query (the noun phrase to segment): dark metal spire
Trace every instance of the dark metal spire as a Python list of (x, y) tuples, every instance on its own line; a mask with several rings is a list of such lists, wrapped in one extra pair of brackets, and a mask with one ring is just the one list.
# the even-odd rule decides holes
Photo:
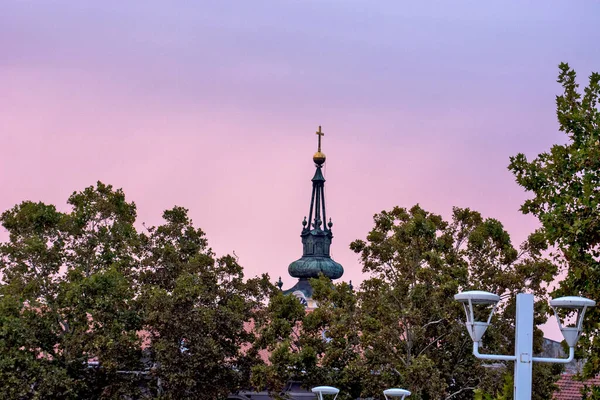
[[(314, 177), (312, 178), (313, 186), (311, 202), (309, 214), (309, 220), (313, 229), (321, 229), (321, 225), (323, 224), (323, 230), (328, 231), (323, 222), (326, 221), (326, 212), (324, 192), (324, 186), (325, 180), (321, 171), (322, 166), (318, 164)], [(314, 220), (313, 217), (313, 210), (314, 212)], [(323, 219), (320, 219), (322, 215)]]
[(290, 264), (288, 270), (291, 276), (299, 278), (312, 278), (317, 277), (321, 273), (332, 279), (336, 279), (342, 276), (343, 272), (343, 267), (338, 263), (331, 259), (330, 252), (330, 247), (333, 236), (331, 229), (333, 225), (331, 218), (327, 224), (325, 198), (324, 189), (325, 179), (322, 173), (322, 167), (326, 159), (325, 155), (321, 151), (321, 138), (324, 134), (319, 125), (319, 129), (316, 133), (319, 137), (319, 143), (318, 150), (313, 157), (313, 161), (315, 162), (316, 170), (312, 179), (312, 192), (308, 220), (304, 218), (301, 235), (303, 246), (303, 254), (302, 258)]

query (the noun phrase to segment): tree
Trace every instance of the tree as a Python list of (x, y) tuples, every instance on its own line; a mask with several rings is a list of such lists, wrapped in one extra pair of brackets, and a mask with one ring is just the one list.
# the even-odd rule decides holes
[(581, 392), (582, 392), (582, 400), (596, 400), (600, 399), (600, 386), (593, 386), (589, 387), (585, 384), (584, 387)]
[[(600, 112), (597, 107), (600, 94), (600, 74), (592, 73), (582, 95), (579, 91), (575, 71), (565, 63), (560, 63), (558, 82), (562, 85), (563, 93), (556, 98), (559, 129), (567, 135), (567, 143), (553, 145), (549, 152), (542, 153), (529, 163), (524, 153), (511, 157), (509, 167), (519, 184), (534, 197), (525, 201), (521, 208), (522, 213), (535, 215), (542, 225), (541, 234), (556, 250), (554, 257), (565, 269), (566, 275), (554, 295), (581, 295), (600, 302)], [(588, 361), (584, 369), (587, 376), (600, 372), (600, 327), (597, 322), (600, 318), (600, 307), (589, 310), (584, 323), (584, 336), (579, 342)]]
[[(374, 216), (375, 225), (365, 240), (354, 241), (350, 246), (361, 258), (363, 269), (370, 276), (355, 293), (345, 283), (333, 285), (325, 278), (312, 281), (319, 307), (305, 316), (298, 313), (294, 300), (280, 300), (270, 305), (271, 314), (278, 334), (272, 347), (271, 366), (261, 366), (255, 377), (267, 388), (270, 383), (274, 391), (281, 388), (276, 384), (291, 378), (300, 379), (308, 386), (315, 384), (331, 384), (341, 388), (345, 398), (378, 397), (386, 387), (405, 387), (412, 391), (414, 399), (470, 399), (477, 388), (489, 393), (501, 394), (505, 376), (513, 373), (507, 369), (487, 368), (471, 354), (472, 342), (460, 321), (464, 320), (462, 306), (452, 298), (459, 290), (477, 289), (490, 291), (502, 295), (503, 301), (484, 340), (486, 351), (508, 353), (513, 352), (515, 294), (524, 290), (544, 298), (546, 284), (552, 280), (556, 271), (555, 265), (543, 257), (544, 242), (534, 233), (517, 251), (499, 220), (483, 219), (479, 213), (466, 209), (455, 208), (450, 223), (416, 205), (409, 210), (397, 207)], [(535, 366), (535, 399), (550, 398), (558, 371), (553, 366)], [(536, 324), (545, 320), (543, 302), (536, 303)], [(536, 347), (541, 350), (542, 333), (536, 330)]]
[[(136, 244), (136, 236), (133, 224), (135, 217), (135, 204), (126, 202), (123, 192), (100, 183), (70, 196), (68, 203), (73, 208), (70, 213), (59, 213), (54, 206), (26, 201), (3, 213), (0, 220), (9, 233), (9, 241), (0, 245), (0, 270), (3, 274), (0, 303), (0, 347), (0, 377), (10, 388), (3, 392), (6, 398), (93, 398), (117, 396), (130, 383), (118, 377), (117, 371), (137, 365), (139, 358), (139, 339), (136, 333), (140, 326), (135, 310), (132, 272), (136, 264), (131, 254)], [(93, 360), (99, 361), (103, 368), (94, 368), (88, 363)]]
[(210, 249), (203, 232), (193, 226), (185, 208), (176, 207), (163, 213), (165, 224), (141, 234), (135, 229), (136, 205), (126, 200), (124, 192), (99, 182), (95, 185), (74, 193), (68, 198), (69, 212), (59, 212), (54, 205), (26, 201), (2, 213), (0, 221), (9, 234), (9, 241), (0, 244), (0, 361), (0, 399), (75, 399), (220, 398), (241, 387), (248, 387), (251, 367), (262, 362), (253, 343), (255, 339), (254, 328), (263, 321), (264, 298), (275, 290), (266, 276), (245, 280), (236, 258), (231, 256), (216, 257)]
[(244, 281), (242, 268), (233, 256), (215, 258), (201, 229), (194, 228), (185, 208), (175, 207), (162, 214), (166, 224), (148, 229), (149, 235), (141, 235), (144, 246), (143, 268), (141, 273), (144, 326), (149, 335), (151, 346), (150, 357), (153, 363), (152, 374), (157, 379), (156, 391), (160, 398), (173, 399), (221, 398), (232, 392), (248, 386), (250, 371), (253, 366), (262, 362), (252, 345), (255, 339), (253, 326), (261, 317), (265, 296), (275, 290), (266, 275)]
[[(268, 349), (270, 364), (258, 365), (252, 370), (252, 383), (257, 390), (268, 390), (273, 398), (286, 399), (283, 393), (291, 381), (301, 381), (305, 387), (328, 384), (339, 386), (343, 381), (353, 386), (358, 373), (365, 371), (354, 370), (350, 363), (360, 356), (358, 337), (358, 322), (356, 318), (356, 299), (349, 285), (345, 283), (333, 285), (328, 278), (322, 276), (318, 279), (310, 279), (314, 289), (313, 298), (319, 302), (319, 307), (308, 312), (295, 296), (284, 295), (279, 291), (272, 295), (268, 306), (266, 323), (261, 325), (257, 347)], [(354, 399), (360, 395), (360, 390), (351, 390)], [(351, 392), (344, 391), (346, 396)]]
[[(485, 379), (496, 372), (483, 367), (471, 354), (471, 341), (459, 320), (463, 320), (462, 309), (452, 298), (458, 291), (471, 289), (486, 290), (500, 295), (505, 300), (497, 312), (493, 327), (484, 337), (484, 345), (491, 351), (510, 354), (513, 350), (515, 294), (522, 291), (528, 291), (541, 297), (545, 295), (545, 283), (551, 281), (556, 271), (555, 266), (541, 255), (545, 245), (535, 233), (517, 250), (500, 222), (491, 218), (483, 219), (479, 213), (467, 209), (455, 208), (450, 223), (416, 205), (409, 210), (398, 208), (375, 215), (375, 226), (364, 241), (359, 240), (352, 243), (351, 248), (362, 256), (363, 271), (374, 276), (364, 282), (359, 296), (365, 323), (361, 327), (365, 355), (371, 370), (389, 371), (388, 375), (381, 374), (381, 386), (404, 385), (413, 389), (416, 398), (470, 398), (474, 388), (494, 386)], [(543, 322), (542, 303), (537, 303), (536, 323)], [(547, 389), (538, 388), (535, 395), (548, 399)], [(538, 329), (536, 335), (538, 350), (541, 343), (541, 333)]]

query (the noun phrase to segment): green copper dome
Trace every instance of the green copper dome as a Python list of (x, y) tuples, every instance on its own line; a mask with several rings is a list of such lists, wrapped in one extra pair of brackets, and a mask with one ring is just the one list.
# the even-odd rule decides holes
[(299, 278), (313, 278), (318, 277), (319, 273), (322, 273), (331, 279), (339, 279), (343, 274), (343, 266), (329, 257), (311, 257), (307, 256), (295, 261), (288, 266), (288, 271), (291, 276)]

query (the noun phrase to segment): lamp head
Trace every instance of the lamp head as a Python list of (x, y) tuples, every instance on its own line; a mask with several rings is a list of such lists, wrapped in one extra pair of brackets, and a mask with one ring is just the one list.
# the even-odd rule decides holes
[(328, 386), (318, 386), (311, 389), (312, 392), (317, 394), (318, 398), (322, 400), (323, 399), (323, 395), (335, 395), (334, 399), (338, 397), (337, 396), (340, 390), (334, 387)]
[(398, 388), (391, 388), (383, 391), (385, 399), (397, 397), (401, 399), (402, 400), (411, 395), (411, 392), (407, 390)]
[[(582, 332), (582, 325), (585, 314), (588, 307), (593, 307), (596, 305), (595, 301), (586, 298), (573, 296), (567, 296), (555, 299), (551, 299), (549, 303), (553, 310), (563, 336), (569, 347), (574, 347), (576, 344)], [(564, 326), (556, 309), (567, 309), (567, 317), (571, 314), (575, 313), (575, 320), (572, 326)]]
[[(484, 333), (489, 325), (497, 304), (501, 298), (498, 295), (484, 291), (468, 291), (459, 293), (454, 296), (455, 299), (463, 304), (465, 310), (466, 318), (465, 324), (471, 337), (474, 342), (480, 342)], [(475, 308), (482, 309), (486, 309), (490, 307), (491, 305), (491, 310), (486, 321), (477, 321), (475, 318)]]

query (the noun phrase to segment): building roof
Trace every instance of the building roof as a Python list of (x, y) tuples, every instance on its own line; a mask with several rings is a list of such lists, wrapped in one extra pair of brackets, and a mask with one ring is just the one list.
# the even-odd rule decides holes
[(554, 393), (553, 400), (581, 400), (582, 396), (581, 391), (585, 385), (590, 386), (600, 386), (600, 375), (584, 381), (576, 380), (577, 375), (565, 373), (561, 377), (557, 383), (559, 389)]

